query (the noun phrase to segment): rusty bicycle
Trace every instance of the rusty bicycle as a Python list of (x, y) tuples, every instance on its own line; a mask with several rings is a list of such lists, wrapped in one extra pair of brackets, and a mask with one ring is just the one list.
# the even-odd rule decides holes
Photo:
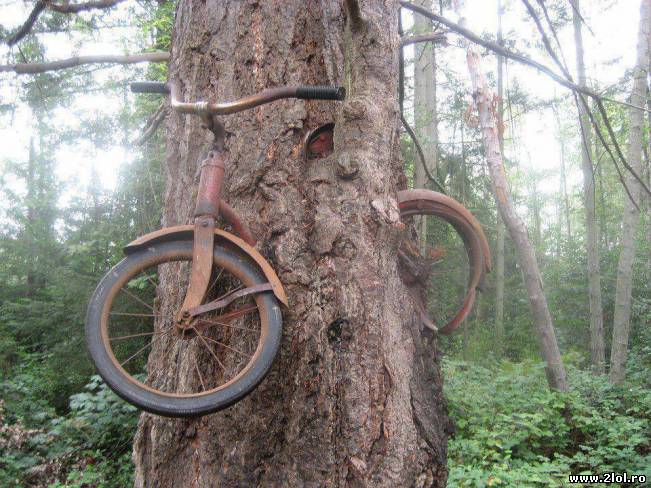
[[(214, 135), (209, 156), (199, 164), (199, 181), (193, 224), (168, 227), (139, 237), (124, 248), (125, 258), (108, 271), (96, 288), (89, 303), (85, 328), (87, 347), (101, 378), (122, 398), (145, 411), (169, 417), (193, 417), (219, 411), (242, 399), (257, 387), (269, 371), (279, 348), (282, 334), (281, 305), (287, 306), (287, 296), (273, 268), (255, 248), (256, 241), (247, 226), (220, 196), (227, 161), (224, 128), (218, 117), (239, 112), (284, 98), (339, 101), (345, 98), (343, 87), (301, 86), (272, 88), (230, 103), (185, 102), (174, 83), (142, 82), (132, 84), (133, 92), (170, 95), (170, 106), (176, 111), (201, 117), (204, 127)], [(439, 329), (428, 316), (423, 290), (422, 258), (410, 241), (414, 226), (406, 226), (405, 243), (399, 252), (403, 278), (417, 305), (423, 324), (433, 330), (450, 333), (467, 317), (490, 264), (488, 245), (480, 224), (470, 212), (450, 197), (428, 190), (402, 190), (397, 195), (401, 216), (406, 221), (415, 216), (433, 215), (451, 224), (463, 240), (469, 263), (467, 294), (460, 310)], [(305, 154), (332, 151), (332, 123), (307, 134), (305, 145)], [(162, 353), (175, 360), (176, 373), (171, 375), (147, 364), (151, 353)], [(217, 227), (216, 222), (220, 215), (231, 228), (231, 233)]]

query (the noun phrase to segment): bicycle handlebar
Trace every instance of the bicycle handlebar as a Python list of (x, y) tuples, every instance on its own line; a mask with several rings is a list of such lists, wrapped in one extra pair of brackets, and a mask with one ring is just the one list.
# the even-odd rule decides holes
[(200, 115), (204, 114), (225, 115), (235, 113), (283, 98), (293, 98), (315, 100), (345, 100), (345, 87), (314, 86), (285, 86), (267, 89), (253, 95), (236, 100), (232, 102), (219, 103), (203, 102), (184, 102), (179, 95), (178, 88), (174, 83), (148, 82), (131, 82), (131, 90), (136, 93), (148, 93), (171, 94), (171, 107), (180, 112)]

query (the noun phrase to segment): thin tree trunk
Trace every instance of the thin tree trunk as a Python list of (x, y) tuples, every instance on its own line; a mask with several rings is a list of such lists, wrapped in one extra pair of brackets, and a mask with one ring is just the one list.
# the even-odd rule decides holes
[[(354, 487), (446, 486), (446, 439), (449, 426), (434, 343), (425, 337), (408, 293), (398, 276), (396, 257), (401, 234), (395, 191), (407, 186), (399, 151), (397, 3), (371, 0), (359, 4), (359, 16), (347, 17), (341, 1), (179, 0), (174, 30), (170, 79), (180, 84), (187, 99), (229, 100), (267, 87), (285, 84), (345, 84), (348, 94), (344, 104), (320, 101), (283, 101), (224, 118), (230, 136), (227, 146), (229, 159), (223, 195), (257, 235), (259, 248), (275, 268), (288, 293), (290, 306), (283, 311), (284, 338), (272, 372), (251, 395), (223, 412), (194, 420), (170, 420), (143, 413), (134, 445), (137, 487)], [(173, 113), (168, 118), (165, 225), (190, 221), (197, 163), (207, 154), (209, 140), (198, 119)], [(335, 120), (335, 152), (327, 158), (307, 162), (301, 153), (302, 141), (308, 130)], [(147, 366), (173, 375), (175, 358), (159, 350)], [(163, 299), (176, 293), (172, 282), (161, 288)]]
[(25, 293), (26, 297), (31, 297), (34, 293), (37, 287), (37, 281), (34, 261), (39, 255), (36, 249), (37, 211), (36, 207), (38, 199), (37, 193), (36, 170), (36, 153), (33, 138), (30, 140), (29, 153), (29, 157), (27, 165), (27, 178), (26, 182), (27, 192), (26, 196), (27, 210), (27, 218), (25, 228), (28, 256), (26, 264), (26, 288)]
[(530, 183), (531, 199), (531, 208), (533, 220), (534, 232), (534, 246), (537, 258), (539, 262), (542, 262), (542, 234), (540, 210), (540, 197), (538, 192), (536, 175), (535, 175)]
[[(500, 355), (503, 351), (504, 329), (504, 263), (505, 231), (503, 221), (498, 211), (496, 218), (497, 227), (496, 232), (496, 255), (495, 278), (495, 314), (496, 344), (499, 349)], [(498, 131), (500, 154), (504, 155), (504, 96), (503, 81), (504, 77), (503, 56), (497, 55), (497, 84), (498, 96), (497, 101)], [(498, 0), (497, 10), (498, 18), (498, 24), (497, 39), (499, 46), (503, 45), (502, 17), (503, 11), (502, 0)]]
[[(585, 108), (582, 104), (578, 104), (580, 129), (582, 133), (582, 165), (586, 227), (586, 241), (588, 284), (590, 315), (590, 340), (591, 362), (593, 371), (598, 374), (603, 374), (605, 369), (605, 354), (600, 264), (599, 233), (598, 225), (595, 214), (596, 207), (594, 170), (592, 162), (592, 138), (591, 125)], [(578, 81), (581, 86), (586, 86), (586, 72), (584, 60), (584, 53), (581, 28), (582, 24), (580, 12), (580, 0), (574, 0), (573, 11), (573, 20)]]
[(560, 161), (560, 190), (562, 197), (562, 214), (564, 217), (565, 222), (566, 238), (568, 246), (572, 238), (569, 197), (567, 190), (566, 165), (566, 148), (562, 122), (556, 106), (552, 106), (559, 133)]
[[(487, 162), (497, 205), (517, 252), (531, 306), (535, 326), (550, 388), (561, 391), (569, 390), (564, 366), (561, 358), (551, 317), (543, 289), (541, 276), (533, 247), (529, 239), (525, 225), (515, 211), (505, 175), (499, 144), (499, 139), (494, 112), (490, 109), (494, 96), (487, 83), (480, 67), (480, 58), (475, 46), (468, 43), (467, 54), (467, 62), (474, 92), (474, 98), (479, 114), (479, 123), (482, 134)], [(460, 24), (465, 25), (465, 19), (461, 18)]]
[[(632, 291), (632, 268), (635, 255), (635, 236), (639, 218), (639, 211), (629, 198), (625, 198), (622, 228), (615, 297), (610, 369), (610, 381), (617, 384), (624, 379), (628, 348)], [(633, 89), (630, 101), (632, 105), (643, 106), (645, 102), (649, 61), (649, 16), (651, 0), (641, 0), (640, 19), (637, 50), (637, 59), (634, 75)], [(629, 136), (627, 158), (633, 170), (639, 174), (641, 169), (642, 139), (644, 112), (640, 109), (629, 107)], [(632, 198), (639, 202), (641, 191), (640, 184), (633, 178), (627, 176), (627, 182)]]
[[(437, 153), (438, 133), (436, 79), (436, 54), (434, 42), (415, 43), (414, 74), (414, 115), (416, 131), (420, 138), (425, 156), (425, 162), (429, 170), (435, 175), (437, 174)], [(414, 188), (425, 188), (428, 181), (425, 170), (416, 160), (414, 174)], [(420, 15), (414, 13), (414, 26), (417, 34), (425, 33), (431, 30), (431, 22)], [(426, 218), (422, 218), (418, 224), (421, 244), (424, 251), (427, 240)], [(418, 4), (431, 11), (432, 4), (431, 0), (421, 0)]]

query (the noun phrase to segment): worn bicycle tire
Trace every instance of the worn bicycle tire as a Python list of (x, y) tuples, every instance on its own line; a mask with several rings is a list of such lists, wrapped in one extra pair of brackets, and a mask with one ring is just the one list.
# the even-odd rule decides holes
[[(181, 240), (154, 244), (127, 256), (112, 268), (99, 283), (91, 298), (88, 308), (85, 329), (87, 347), (99, 374), (111, 389), (122, 398), (141, 409), (159, 415), (171, 417), (194, 417), (216, 412), (236, 403), (252, 392), (269, 372), (280, 345), (282, 333), (282, 319), (279, 302), (272, 292), (259, 293), (255, 298), (261, 322), (261, 339), (254, 358), (233, 380), (218, 388), (201, 394), (180, 394), (163, 392), (146, 387), (117, 365), (102, 335), (102, 320), (107, 320), (112, 290), (126, 280), (138, 269), (143, 269), (145, 263), (170, 262), (169, 255), (187, 261), (192, 255), (192, 240)], [(214, 264), (227, 270), (248, 286), (265, 283), (266, 279), (260, 268), (238, 249), (216, 244), (214, 248)]]

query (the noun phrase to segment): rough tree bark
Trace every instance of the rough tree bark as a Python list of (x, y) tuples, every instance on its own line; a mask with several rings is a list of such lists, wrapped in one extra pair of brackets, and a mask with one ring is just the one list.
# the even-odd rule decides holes
[[(284, 335), (280, 353), (269, 376), (249, 397), (225, 411), (196, 420), (173, 420), (142, 414), (133, 448), (138, 487), (233, 487), (446, 486), (446, 438), (449, 427), (433, 340), (424, 336), (408, 294), (398, 277), (396, 255), (400, 234), (395, 191), (406, 186), (399, 151), (397, 2), (364, 1), (357, 16), (355, 1), (344, 2), (354, 9), (349, 21), (341, 1), (180, 0), (175, 21), (170, 78), (180, 84), (186, 97), (226, 100), (279, 84), (345, 84), (348, 92), (346, 103), (285, 101), (226, 118), (231, 165), (226, 172), (224, 195), (250, 225), (259, 240), (259, 248), (274, 266), (289, 295), (290, 308), (284, 311)], [(173, 114), (168, 119), (167, 185), (164, 224), (171, 225), (190, 221), (197, 163), (207, 154), (209, 139), (197, 119)], [(328, 158), (306, 162), (301, 153), (302, 140), (308, 130), (335, 119), (335, 152)], [(151, 356), (149, 367), (171, 372), (173, 357)], [(163, 295), (174, 294), (174, 283), (166, 284)]]
[[(481, 70), (479, 54), (475, 46), (468, 43), (467, 52), (467, 63), (473, 89), (473, 95), (479, 114), (479, 126), (482, 133), (483, 142), (493, 190), (499, 211), (516, 249), (532, 311), (534, 325), (537, 333), (542, 357), (545, 362), (545, 368), (550, 389), (565, 391), (569, 389), (564, 366), (561, 358), (551, 317), (543, 288), (541, 276), (534, 249), (530, 242), (526, 228), (521, 218), (516, 214), (506, 179), (500, 148), (495, 114), (491, 108), (494, 100), (494, 95), (490, 89)], [(465, 20), (460, 12), (460, 26), (465, 26)], [(460, 0), (457, 4), (457, 11), (461, 12), (462, 8)]]
[[(425, 156), (425, 163), (432, 174), (437, 175), (438, 153), (437, 149), (438, 137), (437, 103), (436, 90), (436, 50), (433, 42), (415, 43), (414, 68), (414, 102), (415, 124), (416, 131), (420, 138)], [(414, 175), (414, 188), (425, 188), (428, 180), (425, 169), (416, 161)], [(415, 34), (423, 34), (431, 30), (431, 22), (418, 14), (414, 14)], [(426, 218), (422, 218), (419, 223), (422, 246), (426, 246)], [(425, 8), (431, 9), (432, 5), (431, 0), (424, 0), (416, 3)]]
[[(639, 210), (629, 199), (625, 197), (620, 244), (613, 324), (613, 334), (610, 363), (610, 381), (617, 384), (624, 379), (628, 348), (630, 321), (632, 286), (632, 268), (635, 255), (635, 235), (639, 220)], [(637, 51), (637, 59), (635, 69), (631, 104), (640, 107), (645, 105), (649, 59), (649, 43), (651, 0), (642, 0), (641, 4)], [(640, 174), (642, 163), (642, 138), (644, 119), (644, 112), (640, 109), (629, 106), (629, 133), (627, 159), (633, 170)], [(641, 185), (627, 173), (627, 183), (632, 198), (639, 202), (641, 193)]]
[[(594, 169), (592, 163), (592, 134), (590, 121), (585, 106), (578, 104), (580, 129), (582, 133), (582, 165), (586, 230), (586, 244), (589, 300), (590, 314), (590, 341), (591, 363), (594, 373), (603, 374), (605, 369), (605, 354), (600, 264), (599, 231), (595, 213), (596, 207)], [(578, 79), (578, 83), (582, 86), (586, 86), (586, 74), (582, 34), (582, 23), (580, 11), (580, 0), (574, 0), (573, 7), (573, 21)]]

